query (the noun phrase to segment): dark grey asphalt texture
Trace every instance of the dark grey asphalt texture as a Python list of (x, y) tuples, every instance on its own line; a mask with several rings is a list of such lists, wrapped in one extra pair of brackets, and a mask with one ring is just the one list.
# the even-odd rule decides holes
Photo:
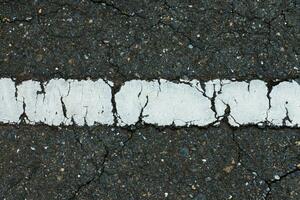
[[(300, 41), (300, 11), (299, 1), (283, 0), (220, 0), (182, 1), (134, 0), (104, 1), (96, 0), (50, 1), (0, 0), (0, 77), (13, 77), (19, 81), (31, 79), (46, 80), (56, 77), (82, 79), (89, 78), (106, 78), (116, 83), (116, 90), (125, 80), (165, 78), (171, 80), (182, 78), (196, 78), (200, 80), (208, 80), (216, 78), (254, 79), (259, 78), (271, 83), (276, 80), (300, 79), (299, 51)], [(19, 125), (0, 125), (0, 199), (13, 200), (73, 199), (134, 200), (144, 199), (213, 200), (233, 199), (258, 200), (262, 199), (277, 200), (300, 200), (300, 130), (284, 128), (277, 129), (261, 128), (250, 126), (234, 129), (221, 122), (220, 127), (195, 128), (156, 127), (140, 124), (133, 127), (122, 128), (101, 126), (91, 127), (58, 127)]]

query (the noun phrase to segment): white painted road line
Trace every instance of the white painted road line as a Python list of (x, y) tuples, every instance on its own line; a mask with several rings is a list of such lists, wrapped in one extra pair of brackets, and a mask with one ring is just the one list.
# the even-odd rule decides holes
[(211, 101), (203, 95), (203, 91), (200, 85), (194, 83), (175, 83), (164, 80), (147, 81), (137, 80), (131, 80), (133, 81), (126, 82), (119, 92), (115, 95), (116, 106), (119, 118), (119, 125), (132, 125), (142, 119), (145, 123), (154, 124), (161, 126), (172, 125), (181, 126), (190, 125), (205, 126), (216, 121), (213, 110), (210, 109), (211, 105)]
[(25, 114), (25, 121), (30, 124), (40, 123), (57, 126), (61, 124), (66, 125), (76, 124), (80, 126), (86, 124), (90, 126), (97, 123), (102, 124), (113, 124), (112, 104), (111, 101), (112, 97), (111, 90), (111, 86), (106, 83), (101, 79), (97, 81), (86, 80), (82, 81), (72, 80), (54, 79), (44, 83), (29, 80), (21, 83), (21, 84), (15, 87), (13, 81), (9, 79), (1, 79), (0, 82), (1, 95), (0, 104), (4, 108), (0, 107), (0, 121), (6, 123), (17, 123), (20, 121), (20, 117)]
[(285, 124), (288, 126), (300, 126), (300, 88), (299, 83), (293, 81), (291, 82), (282, 82), (273, 88), (271, 94), (270, 92), (271, 103), (271, 107), (268, 114), (268, 120), (272, 124), (277, 126), (281, 126)]
[(91, 126), (99, 124), (124, 126), (133, 125), (139, 122), (161, 126), (188, 126), (192, 125), (201, 127), (211, 125), (217, 125), (225, 118), (231, 126), (254, 125), (264, 125), (282, 127), (300, 127), (300, 85), (295, 81), (284, 81), (268, 89), (266, 82), (259, 80), (246, 81), (212, 80), (201, 84), (198, 80), (172, 82), (162, 79), (150, 81), (140, 80), (133, 80), (125, 82), (116, 94), (112, 94), (113, 83), (100, 79), (96, 81), (88, 80), (74, 80), (54, 79), (42, 83), (30, 80), (25, 81), (18, 85), (11, 79), (3, 78), (0, 81), (0, 122), (14, 124), (24, 122), (30, 124), (44, 124), (56, 126), (63, 125), (76, 125), (81, 126), (86, 125)]
[(255, 124), (264, 123), (266, 120), (269, 107), (269, 101), (267, 96), (268, 90), (266, 83), (262, 81), (258, 80), (253, 80), (248, 83), (246, 82), (241, 82), (221, 81), (222, 88), (220, 86), (221, 92), (216, 97), (215, 103), (216, 107), (217, 116), (222, 118), (225, 114), (226, 108), (230, 108), (230, 113), (228, 116), (228, 121), (230, 125), (234, 126), (238, 126), (244, 124)]

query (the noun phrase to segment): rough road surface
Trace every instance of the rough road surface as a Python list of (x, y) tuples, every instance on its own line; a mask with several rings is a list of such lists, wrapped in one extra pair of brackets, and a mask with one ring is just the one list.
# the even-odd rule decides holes
[[(259, 79), (274, 87), (281, 81), (294, 80), (299, 83), (300, 74), (299, 55), (299, 1), (286, 0), (248, 1), (244, 0), (204, 1), (141, 0), (117, 1), (106, 0), (42, 1), (18, 1), (0, 0), (0, 78), (13, 78), (17, 84), (27, 80), (48, 81), (54, 78), (75, 79), (80, 80), (89, 78), (110, 80), (114, 83), (116, 92), (127, 81), (134, 79), (153, 80), (161, 78), (172, 81), (197, 79), (204, 82), (215, 79), (223, 79), (244, 81)], [(0, 199), (12, 200), (19, 199), (107, 199), (115, 200), (142, 199), (214, 200), (233, 199), (258, 200), (262, 199), (277, 200), (287, 199), (300, 200), (300, 128), (276, 128), (251, 126), (231, 127), (225, 118), (218, 127), (211, 126), (201, 127), (161, 127), (145, 124), (141, 121), (132, 126), (120, 127), (102, 125), (77, 127), (76, 125), (68, 126), (27, 125), (22, 122), (17, 125), (0, 124)]]

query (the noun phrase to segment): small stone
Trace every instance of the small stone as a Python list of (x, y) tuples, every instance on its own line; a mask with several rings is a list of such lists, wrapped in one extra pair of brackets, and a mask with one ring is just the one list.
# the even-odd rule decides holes
[(232, 165), (226, 166), (227, 167), (223, 168), (223, 171), (227, 172), (225, 173), (229, 173), (234, 169), (234, 165), (230, 164)]
[(68, 63), (72, 65), (76, 64), (75, 63), (75, 59), (72, 58), (68, 60)]
[(43, 55), (41, 54), (37, 54), (36, 59), (37, 63), (38, 62), (42, 61), (43, 57)]
[(190, 156), (189, 155), (189, 149), (186, 147), (182, 147), (184, 148), (181, 148), (179, 152), (181, 156), (186, 157)]
[(62, 176), (58, 176), (56, 177), (58, 181), (60, 181), (64, 178)]
[(276, 180), (280, 180), (280, 176), (279, 175), (275, 175), (274, 178)]

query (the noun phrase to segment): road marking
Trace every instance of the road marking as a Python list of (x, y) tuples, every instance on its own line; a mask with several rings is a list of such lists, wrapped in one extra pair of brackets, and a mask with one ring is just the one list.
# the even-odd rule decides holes
[(295, 82), (297, 81), (294, 81), (290, 82), (282, 82), (273, 88), (270, 94), (271, 102), (271, 107), (268, 114), (268, 121), (270, 121), (272, 125), (280, 126), (284, 125), (289, 126), (300, 126), (300, 88), (299, 83)]
[(53, 79), (47, 82), (41, 82), (29, 80), (16, 85), (12, 79), (2, 78), (0, 82), (0, 122), (14, 124), (23, 122), (30, 124), (45, 124), (53, 126), (66, 125), (91, 126), (99, 124), (123, 126), (134, 125), (139, 122), (159, 126), (196, 126), (200, 127), (219, 124), (221, 120), (227, 120), (230, 125), (237, 127), (244, 125), (264, 125), (280, 127), (300, 127), (300, 85), (295, 81), (284, 81), (272, 87), (268, 87), (266, 82), (259, 80), (243, 81), (213, 80), (202, 83), (196, 80), (184, 81), (170, 81), (162, 79), (149, 81), (143, 80), (133, 80), (125, 82), (117, 93), (112, 94), (113, 83), (102, 79), (95, 81), (91, 80)]
[(20, 85), (15, 86), (15, 83), (10, 79), (5, 78), (0, 80), (0, 121), (4, 123), (19, 123), (22, 118), (29, 124), (43, 123), (44, 124), (57, 126), (60, 125), (69, 125), (76, 124), (80, 126), (86, 125), (103, 124), (113, 124), (112, 103), (111, 85), (100, 79), (96, 81), (87, 80), (79, 81), (75, 80), (53, 79), (48, 82), (42, 83), (30, 80), (22, 82)]
[(149, 124), (154, 124), (161, 126), (171, 125), (180, 126), (190, 125), (205, 126), (216, 121), (213, 110), (210, 109), (211, 105), (211, 101), (203, 95), (204, 92), (201, 88), (200, 83), (195, 81), (188, 83), (175, 83), (162, 79), (153, 81), (133, 80), (125, 83), (120, 90), (115, 96), (116, 106), (118, 113), (119, 121), (119, 125), (132, 125), (141, 120)]
[(228, 120), (229, 124), (233, 126), (237, 126), (245, 124), (259, 124), (264, 123), (267, 119), (267, 115), (269, 107), (269, 101), (267, 96), (268, 90), (266, 83), (262, 81), (258, 80), (253, 80), (248, 83), (244, 82), (221, 81), (220, 84), (221, 85), (220, 90), (220, 94), (217, 95), (215, 102), (217, 115), (221, 120), (225, 114), (226, 108), (230, 109), (230, 113), (228, 113)]

